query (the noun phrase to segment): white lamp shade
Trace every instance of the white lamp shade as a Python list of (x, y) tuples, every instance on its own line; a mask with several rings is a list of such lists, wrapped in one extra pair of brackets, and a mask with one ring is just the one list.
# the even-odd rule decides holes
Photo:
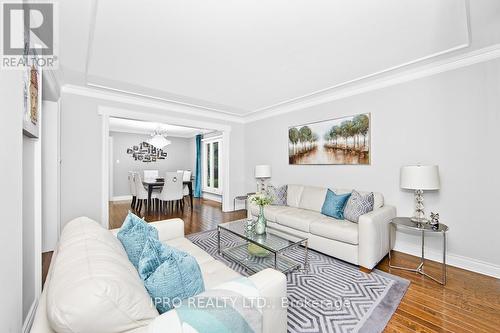
[(269, 165), (257, 165), (255, 168), (255, 178), (270, 178), (271, 176), (271, 166)]
[(440, 189), (440, 184), (439, 169), (437, 165), (424, 166), (417, 165), (413, 166), (402, 166), (400, 173), (400, 187), (404, 189), (423, 190), (436, 190)]

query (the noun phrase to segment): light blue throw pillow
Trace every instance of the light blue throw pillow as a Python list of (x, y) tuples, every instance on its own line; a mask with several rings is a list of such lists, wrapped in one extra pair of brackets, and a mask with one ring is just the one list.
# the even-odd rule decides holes
[(343, 212), (346, 204), (351, 194), (351, 193), (337, 195), (332, 190), (328, 189), (321, 211), (322, 214), (336, 219), (343, 220), (344, 218)]
[(139, 275), (143, 279), (145, 287), (152, 298), (155, 305), (160, 314), (172, 309), (174, 305), (179, 304), (181, 300), (197, 295), (205, 290), (202, 274), (198, 264), (193, 256), (162, 243), (154, 238), (149, 238), (146, 242), (143, 252), (139, 261)]
[(145, 245), (148, 238), (152, 237), (158, 239), (158, 233), (157, 229), (135, 215), (129, 212), (121, 228), (117, 235), (117, 237), (122, 244), (130, 260), (136, 269), (138, 268), (139, 261)]

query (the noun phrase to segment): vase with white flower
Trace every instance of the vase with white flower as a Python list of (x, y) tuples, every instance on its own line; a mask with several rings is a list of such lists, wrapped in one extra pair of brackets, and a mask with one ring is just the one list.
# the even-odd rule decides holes
[(250, 202), (260, 207), (260, 212), (256, 223), (255, 224), (255, 229), (254, 229), (256, 234), (260, 235), (265, 233), (266, 229), (267, 222), (264, 216), (264, 207), (271, 204), (272, 202), (272, 198), (265, 194), (261, 193), (255, 195), (251, 197)]

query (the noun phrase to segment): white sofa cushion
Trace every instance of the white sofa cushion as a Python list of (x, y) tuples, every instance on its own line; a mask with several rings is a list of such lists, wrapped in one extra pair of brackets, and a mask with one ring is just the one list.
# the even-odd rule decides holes
[(338, 220), (328, 217), (324, 217), (314, 222), (310, 223), (309, 228), (311, 234), (334, 240), (355, 245), (359, 244), (358, 243), (358, 224), (350, 222), (346, 220)]
[(323, 216), (322, 214), (312, 211), (298, 208), (288, 207), (287, 209), (281, 212), (277, 213), (277, 218), (276, 222), (281, 225), (289, 227), (300, 231), (309, 232), (309, 224), (322, 218)]
[(321, 212), (322, 207), (326, 196), (327, 190), (326, 188), (309, 186), (304, 186), (300, 199), (299, 208), (307, 209), (312, 211)]
[(304, 188), (305, 187), (301, 185), (297, 185), (289, 184), (287, 188), (287, 205), (291, 207), (299, 207), (302, 193)]
[(136, 270), (128, 258), (119, 240), (95, 221), (82, 217), (68, 223), (63, 230), (51, 270), (51, 281), (47, 289), (47, 316), (51, 326), (56, 332), (119, 332), (130, 331), (149, 324), (158, 314)]
[[(276, 222), (277, 215), (281, 212), (286, 211), (288, 207), (286, 206), (279, 206), (269, 205), (271, 206), (266, 206), (264, 209), (264, 215), (267, 221)], [(253, 216), (257, 216), (260, 214), (260, 210), (258, 206), (252, 204), (251, 206), (250, 204), (250, 209)]]

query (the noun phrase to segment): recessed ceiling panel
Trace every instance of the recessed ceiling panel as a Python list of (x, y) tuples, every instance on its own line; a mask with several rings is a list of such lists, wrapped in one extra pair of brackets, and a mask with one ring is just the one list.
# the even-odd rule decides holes
[(450, 0), (353, 0), (349, 1), (331, 0), (318, 1), (302, 0), (242, 1), (226, 0), (183, 0), (143, 1), (121, 0), (117, 1), (98, 1), (97, 13), (88, 73), (94, 83), (115, 82), (112, 88), (119, 89), (121, 84), (129, 90), (135, 85), (155, 92), (160, 91), (188, 100), (205, 101), (211, 105), (225, 105), (240, 114), (272, 105), (407, 63), (468, 45), (467, 15), (464, 1)]

